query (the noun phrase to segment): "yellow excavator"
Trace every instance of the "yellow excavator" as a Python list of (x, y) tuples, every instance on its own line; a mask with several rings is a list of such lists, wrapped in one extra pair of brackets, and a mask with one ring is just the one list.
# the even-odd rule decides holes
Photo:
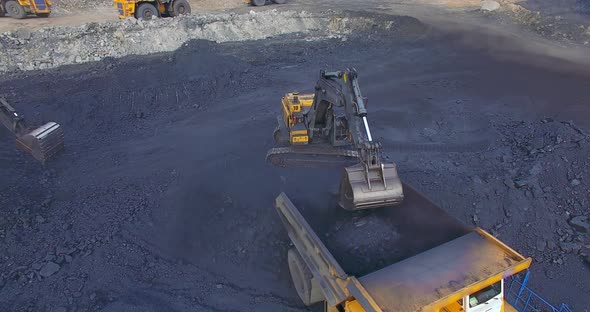
[(289, 93), (282, 98), (282, 114), (277, 118), (278, 124), (274, 133), (275, 147), (268, 151), (266, 161), (278, 167), (289, 167), (296, 166), (309, 167), (353, 164), (344, 168), (340, 185), (340, 207), (349, 210), (369, 209), (400, 204), (403, 199), (403, 190), (395, 164), (383, 162), (380, 143), (373, 139), (368, 123), (366, 101), (361, 94), (356, 69), (347, 69), (343, 71), (329, 72), (322, 70), (313, 94)]
[(37, 128), (30, 128), (26, 123), (23, 116), (19, 115), (16, 111), (4, 98), (0, 98), (0, 123), (3, 125), (16, 136), (16, 145), (18, 149), (30, 154), (36, 159), (44, 164), (51, 158), (64, 148), (64, 132), (62, 127), (58, 124), (54, 122), (49, 122)]
[(188, 0), (114, 0), (114, 6), (118, 11), (118, 15), (120, 19), (131, 17), (142, 20), (151, 20), (152, 18), (167, 17), (173, 17), (181, 15), (190, 14), (191, 12), (191, 7)]

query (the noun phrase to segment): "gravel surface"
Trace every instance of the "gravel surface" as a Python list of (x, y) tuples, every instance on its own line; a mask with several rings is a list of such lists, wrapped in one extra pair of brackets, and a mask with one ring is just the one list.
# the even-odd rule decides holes
[(286, 92), (312, 90), (320, 68), (357, 67), (364, 95), (368, 96), (372, 132), (383, 141), (388, 158), (398, 164), (401, 177), (465, 224), (482, 226), (534, 261), (531, 286), (557, 305), (564, 301), (577, 312), (590, 309), (590, 279), (588, 217), (590, 150), (587, 100), (590, 96), (588, 73), (581, 65), (574, 74), (553, 70), (561, 64), (531, 55), (525, 64), (498, 57), (489, 50), (464, 47), (464, 37), (432, 29), (411, 18), (391, 18), (389, 31), (379, 27), (343, 37), (310, 40), (305, 34), (293, 33), (266, 40), (218, 43), (192, 40), (175, 52), (62, 67), (58, 69), (3, 75), (0, 80), (2, 94), (33, 123), (55, 120), (66, 129), (66, 151), (45, 168), (15, 150), (9, 133), (0, 130), (0, 250), (0, 306), (18, 311), (305, 311), (291, 285), (286, 259), (289, 241), (272, 206), (274, 197), (284, 190), (310, 214), (325, 214), (321, 199), (330, 195), (338, 184), (337, 172), (281, 170), (267, 166), (263, 159), (271, 143), (280, 98)]
[[(353, 212), (346, 211), (337, 205), (337, 196), (331, 197), (320, 193), (317, 199), (303, 204), (294, 203), (301, 209), (303, 215), (344, 270), (349, 274), (360, 277), (445, 243), (468, 233), (470, 228), (451, 216), (418, 193), (408, 185), (404, 185), (404, 203), (392, 208)], [(323, 210), (313, 209), (322, 206)]]

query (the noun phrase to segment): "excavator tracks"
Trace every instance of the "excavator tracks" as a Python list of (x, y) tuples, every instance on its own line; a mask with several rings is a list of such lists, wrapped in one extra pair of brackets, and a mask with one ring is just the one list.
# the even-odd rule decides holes
[(271, 164), (278, 167), (285, 168), (301, 167), (306, 168), (330, 168), (346, 166), (358, 163), (358, 159), (359, 155), (357, 151), (345, 148), (323, 147), (305, 145), (307, 146), (299, 146), (277, 147), (270, 149), (266, 156), (266, 161)]

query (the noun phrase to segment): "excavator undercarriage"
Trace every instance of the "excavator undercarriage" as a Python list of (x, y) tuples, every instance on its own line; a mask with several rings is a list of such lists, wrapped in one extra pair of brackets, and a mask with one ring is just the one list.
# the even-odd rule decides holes
[(403, 201), (403, 190), (395, 164), (383, 162), (381, 144), (372, 138), (367, 119), (366, 100), (361, 94), (356, 71), (348, 69), (344, 71), (331, 72), (321, 71), (314, 94), (289, 93), (282, 98), (282, 116), (278, 116), (278, 125), (274, 133), (274, 139), (277, 146), (268, 151), (266, 161), (278, 167), (344, 167), (340, 187), (340, 206), (348, 210), (367, 209), (395, 205)]

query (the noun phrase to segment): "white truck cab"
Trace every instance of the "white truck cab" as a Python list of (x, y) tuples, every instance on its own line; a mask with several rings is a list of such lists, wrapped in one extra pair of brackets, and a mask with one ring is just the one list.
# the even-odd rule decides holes
[(469, 312), (499, 312), (503, 311), (504, 295), (504, 280), (499, 281), (473, 294), (466, 296), (463, 300), (463, 307), (464, 311)]

